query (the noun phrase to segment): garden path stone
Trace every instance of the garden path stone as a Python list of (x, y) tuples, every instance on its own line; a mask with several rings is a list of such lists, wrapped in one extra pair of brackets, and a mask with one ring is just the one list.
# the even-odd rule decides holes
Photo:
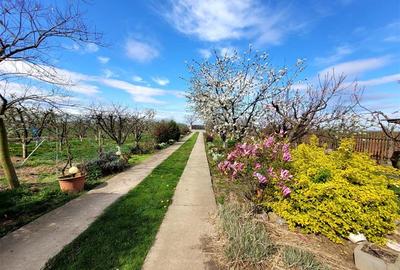
[(171, 204), (161, 225), (154, 244), (146, 258), (143, 268), (143, 270), (177, 270), (217, 269), (207, 252), (207, 243), (212, 239), (214, 232), (214, 227), (211, 222), (210, 215), (215, 214), (216, 210), (216, 204), (212, 188), (211, 178), (205, 151), (203, 133), (200, 133), (178, 184)]
[(32, 270), (41, 269), (47, 261), (61, 251), (63, 247), (71, 242), (89, 226), (103, 211), (107, 207), (137, 185), (156, 167), (182, 145), (190, 136), (187, 136), (184, 140), (154, 154), (142, 163), (127, 170), (111, 178), (106, 182), (98, 187), (54, 210), (40, 217), (15, 231), (8, 234), (0, 239), (0, 269), (15, 270)]

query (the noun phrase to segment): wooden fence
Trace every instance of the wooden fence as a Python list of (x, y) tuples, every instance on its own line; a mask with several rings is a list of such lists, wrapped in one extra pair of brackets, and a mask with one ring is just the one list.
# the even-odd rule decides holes
[[(368, 133), (356, 134), (354, 135), (355, 141), (356, 139), (355, 151), (360, 152), (365, 152), (380, 163), (387, 163), (392, 155), (393, 151), (400, 150), (400, 145), (395, 146), (393, 142), (382, 132), (366, 132)], [(328, 148), (335, 149), (338, 147), (339, 142), (338, 140), (323, 136), (319, 136), (320, 142), (322, 144), (327, 144)]]

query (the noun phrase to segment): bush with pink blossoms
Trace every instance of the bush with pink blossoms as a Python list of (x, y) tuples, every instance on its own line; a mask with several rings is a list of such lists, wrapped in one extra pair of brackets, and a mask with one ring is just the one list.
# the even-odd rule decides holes
[(260, 202), (273, 202), (284, 198), (290, 196), (293, 176), (290, 171), (292, 157), (290, 151), (290, 145), (284, 141), (283, 134), (269, 136), (261, 139), (254, 139), (238, 144), (232, 151), (228, 153), (226, 159), (219, 163), (218, 167), (221, 172), (229, 177), (233, 181), (243, 184), (248, 187), (253, 195), (252, 198)]

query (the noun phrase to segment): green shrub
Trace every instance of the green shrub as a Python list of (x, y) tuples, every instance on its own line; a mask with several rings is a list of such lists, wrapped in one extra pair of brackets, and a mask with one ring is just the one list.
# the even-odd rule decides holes
[(305, 233), (320, 233), (326, 236), (334, 242), (341, 242), (341, 238), (347, 238), (350, 233), (363, 233), (369, 241), (377, 243), (384, 243), (386, 234), (393, 232), (395, 228), (395, 220), (399, 218), (398, 212), (399, 208), (396, 195), (388, 186), (396, 182), (390, 178), (388, 174), (397, 174), (392, 168), (377, 165), (367, 154), (353, 152), (353, 140), (342, 140), (338, 150), (327, 153), (324, 147), (319, 147), (317, 139), (313, 138), (310, 144), (301, 144), (293, 152), (293, 165), (294, 180), (290, 185), (292, 192), (289, 199), (265, 204), (270, 206), (276, 213), (285, 218), (291, 228), (300, 227)]
[(288, 268), (294, 268), (300, 270), (329, 270), (330, 268), (322, 264), (318, 261), (316, 260), (314, 255), (312, 253), (293, 247), (285, 247), (283, 250), (283, 261)]
[(224, 249), (226, 257), (231, 261), (237, 262), (238, 260), (244, 262), (255, 264), (267, 259), (276, 252), (276, 248), (271, 240), (265, 227), (260, 223), (253, 219), (250, 213), (250, 209), (237, 203), (233, 203), (229, 204), (224, 204), (219, 206), (219, 214), (221, 222), (221, 228), (228, 241)]
[(86, 162), (84, 165), (86, 172), (89, 176), (89, 180), (94, 180), (102, 176), (105, 176), (116, 173), (121, 172), (129, 166), (128, 162), (112, 152), (108, 152), (100, 155), (101, 156), (97, 159)]

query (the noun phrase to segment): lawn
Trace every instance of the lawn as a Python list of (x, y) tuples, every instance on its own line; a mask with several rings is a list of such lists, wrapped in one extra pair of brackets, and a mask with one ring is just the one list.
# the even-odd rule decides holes
[(97, 219), (89, 228), (47, 263), (45, 269), (141, 269), (146, 256), (154, 241), (159, 228), (173, 196), (176, 186), (185, 167), (190, 154), (198, 136), (197, 132), (175, 152), (157, 167), (135, 188), (105, 210), (104, 214)]
[[(5, 188), (7, 185), (4, 178), (0, 178), (0, 237), (32, 221), (42, 215), (64, 204), (80, 195), (81, 194), (66, 194), (61, 192), (57, 181), (58, 169), (56, 165), (55, 152), (55, 143), (49, 142), (45, 142), (24, 166), (17, 169), (18, 174), (21, 182), (21, 187), (11, 190)], [(93, 159), (98, 157), (97, 148), (97, 142), (89, 139), (84, 139), (83, 141), (75, 140), (72, 141), (72, 150), (77, 162)], [(86, 191), (92, 189), (98, 185), (109, 179), (112, 175), (86, 181), (85, 186)], [(153, 154), (147, 154), (133, 155), (129, 160), (129, 165), (133, 166), (141, 163)], [(111, 141), (107, 140), (103, 148), (107, 151), (115, 150), (115, 146)], [(12, 144), (12, 153), (14, 157), (21, 153), (16, 150), (20, 150), (19, 145)], [(126, 153), (133, 146), (133, 142), (129, 142), (122, 148)], [(63, 158), (60, 152), (59, 158)]]

